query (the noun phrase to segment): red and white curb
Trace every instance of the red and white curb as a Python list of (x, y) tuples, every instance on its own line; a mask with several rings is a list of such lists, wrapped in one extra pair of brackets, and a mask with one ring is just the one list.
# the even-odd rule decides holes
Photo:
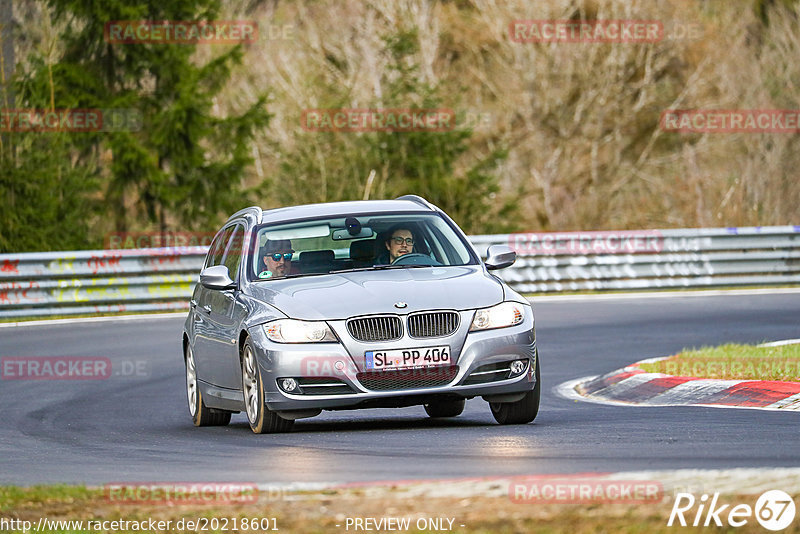
[(640, 368), (641, 364), (656, 362), (667, 358), (654, 358), (637, 362), (629, 366), (600, 376), (586, 377), (566, 382), (554, 388), (557, 394), (568, 399), (604, 404), (647, 406), (695, 406), (743, 408), (800, 412), (800, 383), (775, 381), (705, 379), (646, 372)]

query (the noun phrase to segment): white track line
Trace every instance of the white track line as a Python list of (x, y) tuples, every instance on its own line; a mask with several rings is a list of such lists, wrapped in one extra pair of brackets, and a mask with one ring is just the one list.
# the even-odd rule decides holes
[(795, 294), (800, 293), (800, 288), (760, 288), (758, 289), (707, 290), (669, 291), (620, 293), (602, 293), (571, 295), (552, 295), (530, 296), (526, 297), (529, 301), (538, 302), (548, 302), (571, 301), (627, 299), (673, 298), (692, 297), (735, 296), (789, 294)]
[(149, 320), (170, 318), (185, 317), (188, 313), (188, 311), (165, 313), (112, 316), (77, 318), (56, 319), (44, 320), (37, 320), (17, 322), (0, 323), (0, 328), (13, 327), (42, 326), (62, 325), (80, 323), (89, 323), (115, 321)]
[(800, 411), (800, 393), (787, 397), (770, 405), (766, 408), (772, 409), (791, 410), (796, 411)]
[(796, 344), (800, 343), (800, 339), (786, 339), (788, 340), (783, 340), (765, 343), (758, 345), (758, 347), (775, 347)]

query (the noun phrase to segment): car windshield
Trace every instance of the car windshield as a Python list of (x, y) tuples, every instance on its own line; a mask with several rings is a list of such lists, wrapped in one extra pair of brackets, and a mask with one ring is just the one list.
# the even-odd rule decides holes
[(256, 246), (250, 262), (250, 278), (254, 280), (266, 280), (362, 270), (371, 270), (442, 266), (458, 266), (479, 263), (462, 236), (439, 214), (399, 214), (391, 215), (381, 214), (363, 214), (263, 225), (255, 229)]

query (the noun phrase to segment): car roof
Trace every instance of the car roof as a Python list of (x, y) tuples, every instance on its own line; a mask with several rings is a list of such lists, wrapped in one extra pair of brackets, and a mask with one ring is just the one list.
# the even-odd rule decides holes
[(302, 219), (320, 217), (348, 216), (352, 214), (369, 213), (421, 212), (429, 213), (434, 212), (434, 208), (413, 200), (399, 200), (383, 200), (351, 201), (311, 204), (264, 210), (261, 219), (261, 223), (270, 223), (282, 221), (289, 219)]

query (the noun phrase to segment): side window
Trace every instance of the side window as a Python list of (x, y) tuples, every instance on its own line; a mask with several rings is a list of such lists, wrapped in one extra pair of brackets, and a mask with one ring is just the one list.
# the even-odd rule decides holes
[(230, 227), (218, 234), (212, 243), (209, 249), (204, 268), (220, 265), (222, 264), (222, 260), (226, 245), (234, 228)]
[(228, 269), (230, 277), (235, 281), (238, 279), (239, 267), (241, 263), (243, 252), (244, 236), (245, 234), (243, 225), (236, 225), (227, 247), (223, 261), (223, 263)]

